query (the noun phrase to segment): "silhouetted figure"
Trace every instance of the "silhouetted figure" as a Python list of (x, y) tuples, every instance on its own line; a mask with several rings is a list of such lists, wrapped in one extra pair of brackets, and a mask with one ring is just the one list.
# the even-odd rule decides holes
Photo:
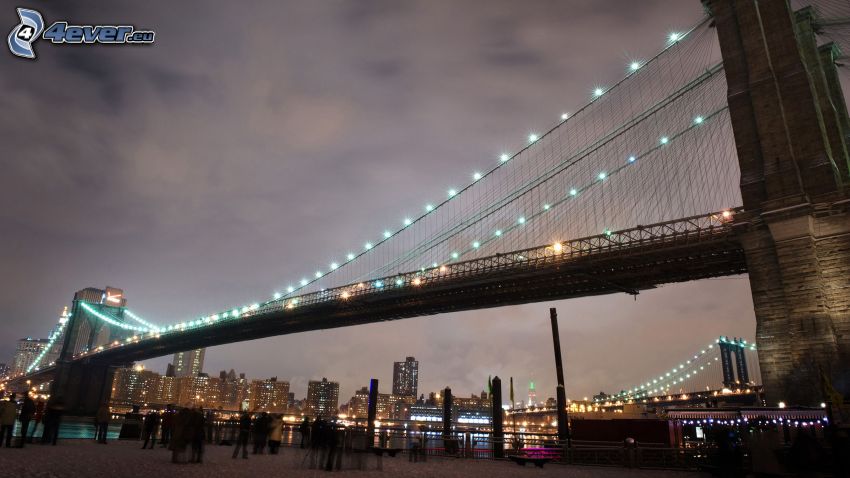
[(262, 412), (259, 417), (257, 417), (254, 423), (254, 435), (253, 437), (254, 441), (253, 454), (263, 454), (267, 441), (269, 430), (269, 417), (267, 412)]
[(19, 417), (21, 424), (20, 435), (21, 433), (21, 439), (19, 447), (23, 448), (28, 436), (29, 425), (35, 413), (36, 407), (35, 402), (30, 398), (29, 394), (26, 394), (22, 403)]
[(214, 427), (215, 422), (213, 410), (209, 409), (206, 413), (204, 417), (205, 428), (206, 432), (206, 443), (209, 444), (213, 443)]
[(193, 432), (192, 443), (192, 448), (191, 452), (190, 463), (202, 463), (203, 450), (205, 438), (205, 417), (203, 411), (199, 406), (193, 410), (190, 416), (191, 427), (190, 427)]
[(96, 425), (96, 441), (101, 444), (107, 444), (107, 438), (108, 426), (111, 415), (110, 409), (107, 403), (103, 403), (97, 410), (95, 419)]
[(17, 413), (17, 404), (15, 400), (15, 395), (13, 392), (7, 400), (0, 402), (0, 439), (4, 439), (6, 448), (10, 448), (13, 431)]
[(235, 448), (233, 453), (232, 458), (236, 458), (240, 449), (242, 450), (242, 459), (248, 459), (248, 453), (247, 449), (249, 436), (252, 424), (250, 414), (243, 412), (239, 421), (239, 432)]
[(42, 438), (42, 444), (50, 444), (55, 446), (57, 443), (59, 432), (61, 425), (61, 419), (64, 412), (64, 402), (61, 397), (55, 398), (51, 397), (47, 404), (44, 420), (44, 428)]
[(142, 449), (147, 448), (149, 441), (151, 445), (149, 449), (154, 449), (156, 440), (156, 436), (161, 419), (159, 414), (156, 411), (152, 410), (145, 415), (143, 423), (143, 433), (144, 441)]
[(167, 447), (171, 438), (173, 426), (174, 417), (175, 413), (173, 407), (169, 404), (163, 412), (161, 418), (161, 447)]
[(309, 445), (309, 436), (311, 425), (309, 417), (305, 416), (302, 422), (299, 427), (299, 431), (301, 436), (300, 447), (302, 449)]
[(45, 411), (45, 402), (42, 400), (38, 400), (36, 403), (36, 407), (34, 417), (34, 424), (32, 433), (30, 435), (29, 442), (32, 443), (39, 424), (43, 422), (44, 415)]
[(270, 454), (278, 454), (282, 439), (283, 427), (283, 422), (282, 415), (276, 414), (271, 416), (269, 423), (268, 445)]
[(179, 463), (183, 462), (187, 444), (191, 441), (193, 432), (190, 428), (190, 410), (186, 408), (182, 408), (174, 415), (171, 439), (169, 447), (172, 451), (172, 463)]

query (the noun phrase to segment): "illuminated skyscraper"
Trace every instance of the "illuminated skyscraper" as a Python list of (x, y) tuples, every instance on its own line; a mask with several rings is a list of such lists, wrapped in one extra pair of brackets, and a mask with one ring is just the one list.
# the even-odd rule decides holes
[(338, 409), (339, 383), (335, 382), (329, 382), (325, 377), (320, 381), (309, 381), (308, 385), (307, 402), (307, 408), (310, 413), (318, 417), (331, 417), (337, 414)]
[(393, 381), (393, 395), (402, 396), (417, 396), (418, 386), (418, 361), (413, 357), (406, 357), (405, 362), (394, 362)]
[(276, 376), (266, 380), (252, 380), (250, 387), (250, 402), (251, 410), (256, 410), (277, 413), (284, 412), (288, 407), (289, 382), (283, 381), (278, 381)]
[(45, 348), (48, 344), (48, 339), (34, 339), (30, 337), (18, 340), (11, 371), (13, 375), (26, 372), (26, 369), (32, 364)]
[(529, 385), (528, 396), (528, 406), (531, 407), (535, 405), (536, 403), (536, 397), (535, 386), (533, 381), (530, 381)]
[(176, 353), (173, 358), (174, 376), (178, 378), (185, 377), (198, 376), (203, 370), (203, 365), (205, 352), (204, 348), (194, 350)]

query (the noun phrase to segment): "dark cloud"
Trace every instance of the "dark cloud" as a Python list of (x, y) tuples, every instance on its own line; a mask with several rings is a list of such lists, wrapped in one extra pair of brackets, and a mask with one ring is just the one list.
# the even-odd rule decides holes
[[(276, 288), (385, 226), (385, 217), (399, 217), (487, 161), (527, 131), (584, 102), (593, 82), (622, 75), (625, 51), (646, 56), (658, 50), (668, 29), (690, 26), (702, 13), (699, 1), (420, 1), (336, 1), (326, 2), (252, 2), (250, 9), (232, 2), (165, 2), (35, 3), (49, 21), (67, 17), (71, 22), (128, 22), (157, 31), (157, 44), (147, 47), (59, 47), (38, 42), (36, 63), (0, 56), (0, 244), (2, 337), (0, 357), (11, 357), (16, 337), (46, 334), (75, 289), (111, 284), (125, 289), (133, 309), (154, 320), (184, 318), (265, 297)], [(211, 349), (207, 355), (207, 371), (233, 367), (251, 375), (290, 378), (298, 395), (305, 394), (306, 380), (323, 376), (341, 381), (344, 399), (372, 376), (389, 380), (392, 362), (412, 354), (421, 360), (423, 391), (449, 385), (461, 395), (482, 390), (489, 375), (515, 376), (519, 383), (535, 378), (544, 396), (554, 381), (546, 303), (273, 338)], [(664, 287), (633, 298), (619, 295), (559, 302), (570, 393), (589, 394), (664, 368), (721, 333), (752, 337), (754, 325), (747, 281), (733, 279)], [(11, 28), (17, 19), (11, 7), (0, 13), (0, 24)]]

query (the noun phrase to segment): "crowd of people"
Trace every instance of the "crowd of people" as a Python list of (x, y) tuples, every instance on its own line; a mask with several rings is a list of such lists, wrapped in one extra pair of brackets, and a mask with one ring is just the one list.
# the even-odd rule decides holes
[[(61, 419), (64, 409), (62, 399), (53, 399), (45, 403), (43, 400), (36, 401), (26, 393), (21, 399), (19, 404), (15, 393), (11, 393), (4, 399), (0, 399), (0, 446), (22, 448), (28, 443), (32, 443), (36, 431), (39, 425), (43, 426), (41, 443), (55, 445), (57, 441)], [(16, 422), (20, 422), (19, 436), (16, 442), (14, 439), (14, 430)]]
[[(142, 449), (155, 449), (159, 438), (160, 448), (167, 448), (172, 454), (172, 463), (203, 463), (204, 446), (210, 443), (235, 446), (231, 457), (248, 459), (250, 443), (253, 455), (271, 454), (278, 455), (284, 432), (283, 415), (257, 411), (241, 413), (236, 423), (216, 418), (213, 412), (197, 406), (176, 407), (169, 405), (163, 410), (150, 410), (141, 417), (137, 436), (142, 443)], [(31, 443), (39, 425), (43, 425), (41, 443), (56, 445), (64, 407), (61, 399), (52, 399), (46, 402), (38, 401), (27, 395), (18, 400), (15, 394), (10, 394), (0, 402), (0, 447), (24, 447), (26, 443)], [(330, 467), (333, 463), (338, 440), (336, 434), (336, 424), (319, 418), (311, 422), (307, 416), (296, 429), (300, 432), (300, 448), (307, 449), (306, 459), (311, 460), (311, 467)], [(94, 417), (94, 441), (106, 445), (110, 419), (114, 416), (107, 403), (99, 407)], [(18, 439), (14, 440), (14, 428), (19, 421)]]

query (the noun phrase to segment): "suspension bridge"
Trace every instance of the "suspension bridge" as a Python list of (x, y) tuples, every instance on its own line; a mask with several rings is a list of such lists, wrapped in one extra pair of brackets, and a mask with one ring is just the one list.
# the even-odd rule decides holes
[[(841, 86), (850, 4), (825, 0), (809, 2), (705, 0), (707, 15), (683, 31), (670, 33), (657, 53), (628, 63), (621, 78), (589, 88), (587, 101), (570, 111), (553, 112), (551, 126), (524, 134), (524, 141), (481, 164), (479, 169), (437, 195), (431, 203), (413, 206), (393, 224), (332, 257), (314, 270), (279, 284), (266, 300), (210, 311), (187, 320), (147, 320), (122, 306), (82, 291), (75, 296), (70, 318), (50, 340), (62, 350), (57, 363), (45, 363), (43, 354), (15, 382), (52, 379), (52, 393), (63, 396), (71, 410), (93, 411), (106, 396), (113, 367), (185, 350), (271, 336), (465, 310), (614, 293), (636, 294), (663, 284), (748, 273), (756, 312), (760, 366), (767, 395), (802, 404), (820, 403), (823, 379), (846, 395), (850, 394), (850, 372), (838, 365), (850, 355), (850, 162), (846, 145), (850, 126)], [(654, 378), (628, 393), (636, 396), (658, 388)]]

